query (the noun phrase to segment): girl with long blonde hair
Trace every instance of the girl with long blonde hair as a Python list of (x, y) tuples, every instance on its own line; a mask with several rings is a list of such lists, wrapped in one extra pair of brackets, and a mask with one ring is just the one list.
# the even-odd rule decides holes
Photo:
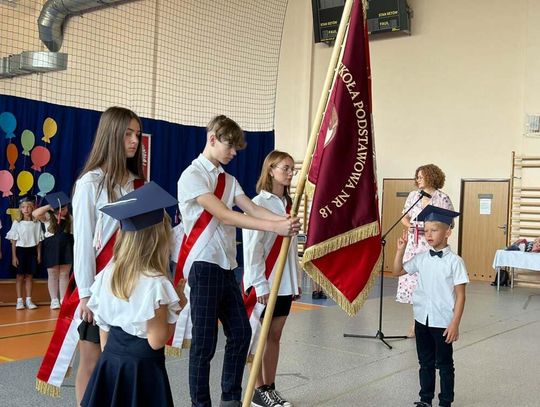
[(121, 227), (114, 246), (113, 261), (97, 276), (91, 288), (91, 297), (87, 304), (100, 331), (100, 340), (103, 351), (89, 382), (81, 404), (85, 407), (92, 406), (172, 406), (172, 396), (165, 367), (164, 346), (173, 333), (178, 314), (187, 301), (183, 293), (185, 282), (180, 283), (176, 291), (168, 277), (171, 237), (172, 239), (170, 219), (163, 208), (177, 204), (176, 199), (152, 182), (110, 204), (101, 208), (103, 212), (120, 221)]

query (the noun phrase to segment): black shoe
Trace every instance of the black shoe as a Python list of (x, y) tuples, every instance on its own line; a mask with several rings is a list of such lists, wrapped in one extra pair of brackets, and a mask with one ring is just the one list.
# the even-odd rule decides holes
[(430, 407), (433, 405), (430, 403), (426, 403), (428, 402), (419, 401), (421, 402), (414, 402), (414, 405), (420, 407)]
[(326, 294), (321, 290), (320, 292), (319, 290), (319, 297), (317, 298), (322, 299), (326, 299), (328, 298)]
[(275, 383), (273, 383), (269, 385), (269, 393), (273, 400), (280, 404), (283, 407), (293, 407), (292, 403), (283, 398), (283, 397), (280, 392), (278, 392), (275, 388)]
[(283, 406), (273, 399), (270, 393), (270, 387), (265, 385), (255, 389), (252, 400), (251, 405), (253, 407), (281, 407)]
[(320, 299), (320, 292), (318, 291), (312, 291), (312, 299)]

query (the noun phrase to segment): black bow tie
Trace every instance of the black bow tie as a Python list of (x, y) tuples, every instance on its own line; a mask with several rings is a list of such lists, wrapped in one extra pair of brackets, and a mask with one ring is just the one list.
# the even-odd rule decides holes
[(443, 251), (435, 251), (430, 249), (430, 251), (429, 252), (431, 256), (439, 256), (437, 257), (442, 258), (443, 254)]

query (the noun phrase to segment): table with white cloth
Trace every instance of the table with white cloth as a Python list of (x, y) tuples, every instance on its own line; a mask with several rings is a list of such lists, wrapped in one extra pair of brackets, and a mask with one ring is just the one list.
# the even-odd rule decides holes
[(536, 271), (540, 271), (540, 253), (536, 253), (517, 251), (497, 250), (493, 262), (493, 267), (497, 273), (497, 291), (500, 287), (500, 267), (511, 267), (511, 287), (513, 287), (514, 281), (514, 269), (517, 268)]

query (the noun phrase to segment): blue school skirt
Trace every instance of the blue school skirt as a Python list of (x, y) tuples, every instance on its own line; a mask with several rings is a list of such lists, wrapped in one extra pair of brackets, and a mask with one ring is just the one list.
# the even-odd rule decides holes
[(128, 334), (118, 327), (111, 327), (104, 350), (91, 377), (82, 401), (80, 405), (84, 407), (91, 406), (124, 406), (128, 407), (159, 406), (174, 406), (168, 377), (165, 366), (164, 348), (157, 350), (151, 348), (147, 340)]

